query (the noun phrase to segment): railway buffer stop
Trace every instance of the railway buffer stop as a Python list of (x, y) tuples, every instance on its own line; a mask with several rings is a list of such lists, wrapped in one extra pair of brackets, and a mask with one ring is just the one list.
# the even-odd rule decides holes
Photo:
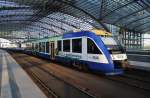
[(150, 0), (0, 0), (0, 98), (131, 98), (135, 97), (138, 98), (150, 98), (150, 60), (149, 62), (150, 54)]

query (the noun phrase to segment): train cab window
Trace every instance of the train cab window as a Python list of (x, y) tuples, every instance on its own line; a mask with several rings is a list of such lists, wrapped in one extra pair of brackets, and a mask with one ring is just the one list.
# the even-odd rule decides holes
[(62, 42), (60, 39), (58, 42), (57, 40), (57, 45), (58, 51), (61, 51), (62, 47), (61, 41)]
[(72, 39), (72, 52), (77, 53), (82, 53), (82, 39), (80, 38), (76, 39)]
[(90, 39), (88, 37), (87, 42), (87, 52), (91, 54), (101, 54), (100, 50), (98, 48), (94, 42)]
[(63, 40), (63, 51), (66, 52), (70, 52), (70, 40)]
[(46, 42), (46, 53), (49, 53), (49, 42)]

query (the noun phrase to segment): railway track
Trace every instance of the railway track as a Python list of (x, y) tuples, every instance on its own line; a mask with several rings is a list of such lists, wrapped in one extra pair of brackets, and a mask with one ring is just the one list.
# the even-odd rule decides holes
[[(51, 90), (52, 89), (48, 87), (38, 76), (39, 75), (35, 75), (37, 74), (32, 71), (30, 71), (30, 75), (32, 75), (32, 76), (35, 80), (36, 81), (37, 81), (40, 86), (42, 86), (43, 89), (45, 89), (44, 93), (45, 92), (49, 93), (47, 94), (48, 98), (60, 98)], [(51, 97), (49, 97), (50, 94)]]
[[(60, 98), (56, 95), (55, 91), (54, 93), (53, 91), (42, 79), (39, 74), (40, 69), (38, 68), (33, 68), (35, 69), (30, 68), (34, 66), (32, 64), (25, 61), (24, 62), (23, 60), (21, 65), (24, 70), (29, 74), (32, 79), (39, 87), (45, 94), (47, 97), (48, 98)], [(43, 75), (44, 77), (44, 74)]]
[[(38, 76), (40, 74), (36, 73), (41, 70), (42, 71), (44, 72), (43, 76), (47, 74), (50, 74), (46, 77), (51, 77), (49, 76), (53, 75), (58, 78), (60, 78), (56, 80), (62, 79), (59, 81), (66, 81), (69, 83), (71, 83), (70, 85), (72, 85), (72, 83), (71, 81), (73, 81), (74, 86), (79, 85), (79, 87), (77, 86), (76, 88), (80, 89), (81, 92), (82, 90), (85, 94), (87, 92), (93, 95), (99, 96), (96, 98), (120, 98), (120, 96), (124, 96), (121, 98), (130, 98), (130, 95), (131, 94), (132, 94), (131, 96), (138, 96), (138, 97), (135, 98), (148, 98), (146, 97), (140, 97), (140, 96), (144, 96), (135, 92), (130, 89), (126, 90), (124, 90), (123, 91), (124, 87), (125, 87), (134, 89), (140, 92), (141, 91), (143, 92), (143, 88), (145, 93), (146, 90), (146, 92), (150, 90), (145, 89), (145, 86), (140, 87), (136, 87), (138, 83), (134, 82), (133, 81), (133, 79), (128, 80), (127, 76), (117, 76), (109, 77), (109, 78), (103, 75), (92, 74), (87, 72), (87, 73), (76, 71), (75, 72), (77, 73), (73, 74), (73, 73), (69, 71), (71, 69), (65, 68), (61, 66), (54, 66), (58, 64), (55, 64), (51, 63), (51, 67), (49, 66), (49, 62), (46, 61), (48, 60), (42, 60), (34, 58), (29, 56), (18, 55), (17, 57), (20, 59), (20, 57), (23, 57), (23, 61), (27, 62), (26, 63), (25, 66), (31, 65), (31, 69), (35, 68), (38, 70), (34, 70), (34, 73), (30, 73), (28, 73), (32, 75), (33, 74), (33, 77), (37, 78), (41, 78), (39, 79), (41, 80), (36, 79), (39, 81), (42, 80), (44, 82), (42, 78)], [(112, 90), (117, 88), (116, 87), (120, 89), (120, 87), (114, 86), (116, 84), (122, 87), (123, 87), (122, 91), (121, 90), (122, 94), (121, 95), (117, 95), (111, 92), (115, 92), (115, 89), (114, 91)], [(49, 81), (47, 80), (49, 83), (48, 85), (46, 83), (45, 86), (49, 86), (51, 80)], [(107, 85), (104, 86), (103, 85), (104, 81), (106, 82)], [(78, 98), (90, 98), (88, 97), (75, 97)], [(70, 94), (71, 92), (75, 93), (69, 89)], [(59, 77), (62, 76), (65, 75), (65, 77)], [(64, 70), (64, 69), (68, 69), (68, 71), (66, 70)], [(115, 82), (110, 82), (113, 80)], [(62, 97), (58, 96), (60, 97), (58, 98), (64, 98)], [(118, 78), (118, 77), (120, 77), (119, 81)], [(91, 80), (93, 80), (94, 79), (93, 83)], [(133, 83), (134, 85), (130, 85)], [(108, 81), (110, 84), (107, 83)], [(58, 72), (61, 71), (62, 70), (62, 72)], [(134, 81), (138, 81), (136, 80), (134, 80)], [(111, 84), (113, 85), (112, 86), (110, 85)], [(127, 92), (129, 94), (126, 94)], [(56, 69), (58, 70), (53, 70)], [(64, 75), (59, 75), (62, 74)], [(75, 76), (70, 76), (73, 75)], [(139, 84), (142, 85), (144, 84)], [(69, 87), (64, 87), (67, 88)], [(149, 97), (149, 92), (148, 95)], [(21, 60), (20, 62), (22, 62)], [(77, 78), (77, 82), (76, 80)], [(140, 90), (141, 88), (142, 90)], [(110, 89), (110, 93), (109, 91)], [(132, 91), (132, 93), (130, 92)], [(125, 91), (126, 93), (124, 93)], [(57, 95), (59, 95), (58, 93)], [(69, 98), (68, 96), (67, 98)], [(57, 69), (58, 68), (60, 69)], [(82, 74), (84, 75), (81, 75)], [(34, 76), (35, 75), (37, 76)], [(118, 83), (119, 82), (121, 83)], [(126, 86), (127, 85), (129, 86)], [(67, 91), (68, 93), (68, 90)], [(103, 90), (105, 91), (102, 91)], [(108, 92), (105, 92), (106, 91)], [(115, 97), (112, 97), (113, 96)], [(63, 68), (63, 70), (62, 69)]]
[(140, 76), (139, 77), (137, 72), (137, 74), (132, 74), (126, 73), (128, 74), (124, 73), (126, 74), (112, 77), (107, 77), (108, 79), (122, 83), (126, 85), (132, 86), (137, 88), (145, 90), (149, 92), (150, 92), (150, 82), (148, 78), (144, 78)]
[[(135, 87), (141, 89), (145, 90), (149, 92), (150, 90), (150, 81), (143, 80), (139, 77), (135, 77), (138, 76), (134, 74), (134, 76), (132, 73), (132, 75), (128, 73), (129, 74), (126, 74), (118, 76), (111, 76), (109, 77), (103, 76), (103, 78), (107, 78), (117, 82), (123, 83), (123, 84)], [(40, 64), (41, 63), (35, 62), (33, 61), (34, 64), (38, 64), (36, 63)]]
[[(23, 63), (23, 67), (27, 72), (33, 79), (37, 84), (41, 86), (44, 92), (48, 97), (49, 98), (70, 98), (70, 96), (72, 96), (71, 98), (98, 98), (100, 97), (95, 97), (95, 96), (87, 92), (86, 89), (82, 88), (79, 88), (72, 85), (59, 78), (54, 75), (54, 72), (50, 71), (48, 71), (40, 66), (37, 66), (42, 64), (40, 62), (36, 62), (32, 61), (32, 63), (29, 59), (25, 58), (23, 62), (24, 63), (27, 63), (25, 64), (27, 66), (24, 66), (24, 64)], [(61, 86), (60, 85), (64, 87), (64, 89), (61, 89), (63, 90), (57, 88), (57, 85)], [(68, 88), (69, 92), (73, 94), (69, 94), (65, 91), (65, 88)], [(64, 90), (64, 94), (61, 93), (60, 90), (63, 92)], [(51, 85), (51, 83), (53, 83), (56, 85)], [(48, 77), (43, 77), (43, 76), (47, 76)]]
[[(81, 97), (79, 94), (78, 98), (83, 98), (82, 96), (84, 96), (84, 98), (99, 98), (100, 97), (97, 97), (87, 92), (85, 88), (77, 88), (70, 84), (65, 82), (65, 81), (59, 78), (54, 75), (54, 72), (50, 72), (39, 66), (37, 66), (37, 69), (42, 71), (47, 74), (51, 77), (59, 81), (62, 81), (64, 83), (64, 87), (66, 85), (71, 87), (72, 89), (76, 89), (77, 92), (82, 94), (81, 95)], [(34, 77), (39, 81), (42, 86), (44, 86), (44, 87), (49, 93), (49, 94), (53, 96), (52, 98), (64, 98), (60, 95), (61, 96), (57, 96), (55, 92), (54, 93), (52, 89), (51, 91), (51, 88), (46, 85), (43, 81), (44, 80), (42, 80), (37, 76), (39, 75), (35, 75), (37, 74), (32, 71), (31, 73), (33, 76)], [(33, 62), (35, 61), (31, 62), (34, 64), (32, 65), (41, 65), (41, 63), (37, 62)], [(31, 61), (29, 61), (26, 59), (29, 63)], [(71, 97), (74, 98), (76, 97)], [(69, 98), (68, 96), (67, 98)]]

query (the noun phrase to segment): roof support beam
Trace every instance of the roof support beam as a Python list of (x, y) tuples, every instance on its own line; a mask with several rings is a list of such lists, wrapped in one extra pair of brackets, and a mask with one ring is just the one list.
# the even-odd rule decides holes
[[(43, 32), (43, 31), (45, 29), (45, 30), (53, 31), (53, 32), (58, 33), (59, 33), (53, 30), (48, 28), (46, 28), (39, 25), (32, 25), (32, 26), (30, 26), (30, 23), (25, 23), (22, 25), (24, 27), (29, 25), (29, 27), (27, 27), (28, 29), (29, 27), (38, 27), (40, 31), (41, 30)], [(45, 33), (48, 33), (48, 32), (45, 32)], [(43, 29), (43, 30), (41, 30), (41, 29)], [(42, 28), (40, 29), (40, 28)]]
[(135, 1), (135, 0), (132, 1), (126, 4), (115, 9), (110, 12), (104, 16), (103, 16), (101, 20), (110, 15), (116, 11), (121, 9), (122, 8), (127, 6), (140, 0)]
[(40, 22), (39, 23), (50, 25), (50, 26), (58, 28), (63, 30), (63, 31), (67, 30), (63, 28), (55, 25), (54, 24), (41, 21), (39, 21), (36, 23)]
[(137, 21), (141, 21), (142, 20), (150, 17), (150, 15), (144, 17), (143, 18), (137, 19), (134, 21), (132, 21), (124, 25), (126, 27), (130, 26), (131, 24), (137, 22)]
[(98, 19), (96, 18), (95, 17), (84, 10), (72, 4), (67, 2), (68, 1), (60, 0), (55, 0), (64, 4), (66, 4), (72, 7), (81, 11), (90, 17), (95, 20), (99, 23), (100, 23), (103, 28), (107, 31), (110, 32), (110, 31), (107, 26)]
[(145, 28), (139, 29), (142, 31), (146, 29), (147, 29), (147, 27), (143, 27)]
[[(20, 37), (9, 37), (5, 36), (7, 37), (0, 36), (0, 38), (9, 39), (29, 39), (25, 37), (26, 38)], [(35, 38), (30, 38), (33, 39), (37, 39)]]
[[(60, 19), (55, 18), (51, 17), (44, 17), (51, 20), (55, 20), (59, 22), (63, 22), (62, 23), (72, 27), (75, 28), (77, 28), (77, 26), (71, 24)], [(27, 21), (31, 22), (30, 21), (33, 23), (37, 23), (33, 21), (35, 20), (3, 20), (0, 22), (5, 22), (14, 21), (20, 21), (23, 22), (21, 21), (27, 22), (25, 21), (29, 22)], [(65, 30), (65, 29), (58, 26), (52, 24), (52, 23), (42, 22), (42, 20), (38, 21), (37, 24), (39, 22), (44, 24), (45, 23), (45, 24), (53, 26), (61, 29)], [(35, 16), (36, 15), (30, 15), (26, 14), (24, 15), (20, 14), (19, 16), (21, 17), (31, 16)], [(7, 17), (11, 17), (16, 16), (18, 16), (19, 15), (8, 15), (7, 16)], [(39, 17), (41, 16), (36, 16), (38, 17)], [(4, 17), (6, 16), (2, 16), (3, 17)], [(1, 24), (2, 23), (0, 23), (0, 24)], [(0, 17), (1, 17), (1, 16), (0, 16)]]
[(61, 22), (68, 25), (68, 26), (72, 26), (72, 27), (76, 28), (78, 27), (74, 25), (67, 22), (60, 19), (60, 20), (56, 18), (52, 17), (45, 17), (45, 18), (58, 21), (59, 22)]
[[(34, 25), (30, 27), (36, 27), (40, 28), (44, 30), (52, 31), (58, 34), (61, 34), (57, 32), (50, 28), (46, 28), (39, 25)], [(47, 34), (48, 34), (48, 33), (47, 32)]]
[[(42, 17), (42, 15), (37, 16), (37, 15), (23, 14), (16, 14), (18, 15), (13, 14), (11, 15), (0, 15), (0, 17), (3, 17), (1, 18), (6, 17), (6, 18), (9, 17), (16, 17), (14, 16), (18, 17), (16, 16), (23, 17), (27, 17), (25, 16), (29, 17), (27, 16), (36, 17)], [(60, 20), (56, 18), (52, 17), (43, 17), (45, 18), (58, 21), (59, 22), (61, 22), (69, 26), (72, 26), (73, 28), (77, 28), (77, 26), (71, 24), (60, 19)]]
[[(25, 28), (26, 29), (30, 28), (30, 29), (33, 29), (38, 31), (40, 30), (41, 32), (48, 34), (48, 32), (44, 31), (44, 29), (46, 29), (53, 32), (53, 34), (60, 34), (52, 29), (48, 29), (48, 28), (41, 27), (36, 25), (35, 26), (30, 26), (31, 27)], [(42, 28), (42, 29), (39, 28)], [(43, 29), (43, 30), (42, 30)]]
[(150, 31), (150, 28), (145, 28), (147, 29), (141, 30), (141, 31), (146, 33), (146, 32)]
[(0, 11), (5, 10), (11, 10), (24, 9), (31, 9), (31, 7), (0, 7)]
[(141, 24), (134, 27), (133, 29), (139, 28), (139, 27), (144, 25), (150, 23), (150, 21), (148, 21), (146, 22)]
[(150, 9), (149, 7), (144, 7), (146, 8), (141, 8), (143, 9), (139, 10), (127, 15), (120, 18), (112, 24), (116, 25), (118, 22), (119, 22), (124, 19), (137, 13), (147, 9)]

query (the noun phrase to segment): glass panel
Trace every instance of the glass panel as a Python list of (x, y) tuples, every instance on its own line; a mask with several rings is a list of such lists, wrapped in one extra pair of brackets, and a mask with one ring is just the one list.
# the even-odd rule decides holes
[(49, 53), (49, 42), (46, 42), (46, 53)]
[(73, 39), (72, 42), (72, 52), (78, 53), (82, 53), (82, 39), (81, 38), (79, 39)]
[(63, 43), (63, 51), (66, 52), (70, 52), (70, 40), (64, 40)]
[(45, 42), (42, 42), (42, 52), (45, 52)]
[(87, 43), (87, 47), (88, 53), (93, 54), (101, 54), (100, 50), (98, 48), (92, 40), (88, 38)]
[(57, 41), (57, 45), (58, 51), (61, 51), (62, 48), (61, 41)]

